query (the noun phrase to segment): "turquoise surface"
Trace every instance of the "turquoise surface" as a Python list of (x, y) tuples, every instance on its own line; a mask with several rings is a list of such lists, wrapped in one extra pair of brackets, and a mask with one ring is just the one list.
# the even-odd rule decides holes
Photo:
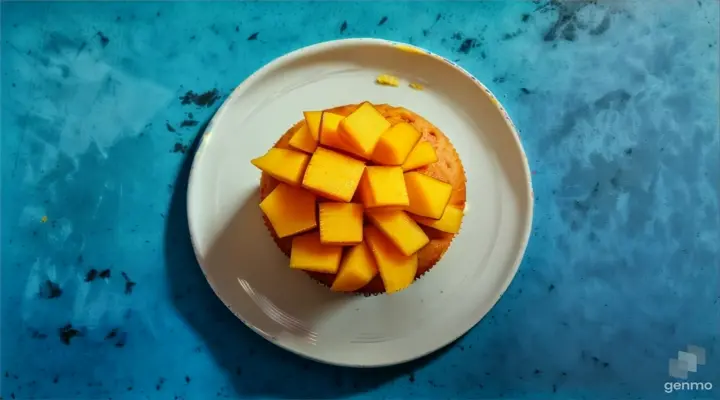
[[(696, 1), (450, 2), (104, 3), (2, 3), (1, 56), (2, 279), (1, 390), (2, 398), (293, 398), (603, 398), (720, 397), (720, 388), (674, 387), (675, 382), (720, 384), (719, 225), (720, 147), (718, 125), (718, 1)], [(253, 71), (286, 52), (317, 42), (346, 37), (379, 37), (421, 45), (462, 65), (498, 95), (518, 127), (531, 164), (536, 201), (532, 238), (518, 275), (492, 312), (458, 342), (423, 360), (380, 370), (341, 369), (310, 362), (275, 347), (243, 326), (212, 293), (194, 259), (188, 237), (184, 195), (195, 138), (231, 90)], [(668, 365), (688, 344), (704, 347), (707, 359), (684, 382), (668, 376)]]

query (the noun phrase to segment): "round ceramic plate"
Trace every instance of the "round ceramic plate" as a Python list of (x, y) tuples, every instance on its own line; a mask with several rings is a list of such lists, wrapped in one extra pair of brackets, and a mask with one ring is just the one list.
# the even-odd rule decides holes
[[(350, 366), (382, 366), (405, 362), (433, 352), (458, 338), (481, 320), (502, 295), (516, 273), (528, 240), (532, 220), (533, 198), (528, 165), (515, 128), (496, 98), (474, 77), (450, 61), (413, 46), (374, 39), (353, 39), (322, 43), (294, 51), (271, 62), (239, 85), (224, 103), (207, 128), (194, 160), (188, 187), (188, 218), (195, 254), (211, 286), (227, 307), (250, 328), (279, 346), (306, 357), (326, 363)], [(258, 204), (260, 173), (249, 161), (265, 153), (289, 127), (302, 118), (302, 111), (322, 109), (365, 101), (401, 106), (420, 114), (446, 134), (457, 150), (467, 173), (467, 207), (461, 230), (440, 263), (404, 291), (393, 295), (361, 296), (333, 293), (300, 271), (290, 270), (286, 256), (277, 248), (264, 225)], [(399, 87), (380, 86), (373, 82), (378, 74), (392, 74), (402, 79)], [(423, 84), (422, 92), (408, 87), (409, 81)]]

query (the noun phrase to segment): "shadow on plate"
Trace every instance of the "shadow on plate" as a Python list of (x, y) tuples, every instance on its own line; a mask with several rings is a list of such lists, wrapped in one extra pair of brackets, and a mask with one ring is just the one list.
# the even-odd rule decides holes
[[(203, 126), (191, 148), (187, 153), (176, 180), (167, 219), (164, 246), (169, 284), (174, 306), (201, 338), (219, 366), (225, 370), (238, 396), (262, 396), (288, 398), (330, 398), (365, 392), (402, 376), (409, 375), (446, 351), (447, 348), (422, 359), (396, 366), (374, 369), (359, 369), (330, 366), (305, 359), (275, 346), (248, 328), (225, 307), (208, 284), (195, 258), (189, 235), (186, 207), (186, 193), (191, 164), (205, 127)], [(209, 253), (208, 258), (244, 260), (245, 265), (258, 266), (246, 260), (256, 261), (268, 256), (267, 252), (284, 257), (274, 246), (262, 223), (257, 204), (257, 193), (236, 214), (233, 220)], [(273, 282), (266, 275), (253, 273), (251, 268), (247, 273), (262, 294), (264, 285), (277, 284), (277, 276)], [(289, 270), (279, 272), (295, 278), (290, 284), (316, 284), (301, 274), (294, 274)], [(273, 303), (280, 306), (292, 297), (268, 299)], [(307, 319), (312, 320), (318, 311), (308, 309)], [(267, 323), (267, 335), (273, 336), (272, 327), (278, 324)], [(264, 238), (258, 246), (258, 237)], [(293, 292), (287, 291), (286, 295), (291, 296)], [(233, 283), (239, 290), (240, 285)]]

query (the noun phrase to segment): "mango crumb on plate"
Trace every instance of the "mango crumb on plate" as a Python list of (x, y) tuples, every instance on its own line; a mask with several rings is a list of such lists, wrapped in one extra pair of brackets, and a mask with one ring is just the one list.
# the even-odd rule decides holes
[(376, 79), (376, 83), (383, 85), (391, 86), (395, 87), (399, 86), (399, 79), (396, 77), (391, 75), (385, 74), (380, 74)]
[(43, 216), (41, 219), (41, 223), (46, 223), (48, 221), (48, 217), (47, 216)]
[(411, 82), (409, 85), (410, 88), (421, 91), (424, 90), (424, 86), (423, 85), (419, 83)]

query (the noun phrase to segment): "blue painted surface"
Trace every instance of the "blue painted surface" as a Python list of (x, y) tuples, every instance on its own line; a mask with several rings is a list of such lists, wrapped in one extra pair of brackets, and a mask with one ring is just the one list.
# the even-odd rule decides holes
[[(201, 399), (217, 397), (290, 398), (603, 398), (720, 397), (719, 312), (718, 302), (720, 149), (718, 127), (718, 1), (617, 1), (606, 4), (521, 2), (451, 3), (394, 2), (368, 3), (2, 3), (2, 322), (1, 393), (3, 398), (172, 398)], [(296, 48), (333, 38), (369, 36), (411, 42), (458, 62), (490, 87), (503, 101), (520, 130), (533, 172), (536, 201), (534, 228), (528, 251), (516, 279), (491, 313), (461, 340), (430, 358), (397, 367), (370, 371), (333, 368), (304, 360), (272, 346), (243, 326), (213, 295), (194, 260), (187, 233), (184, 193), (194, 139), (225, 97), (244, 78), (270, 60)], [(713, 392), (664, 391), (669, 360), (690, 343), (706, 348), (708, 360), (689, 380), (716, 384)]]

